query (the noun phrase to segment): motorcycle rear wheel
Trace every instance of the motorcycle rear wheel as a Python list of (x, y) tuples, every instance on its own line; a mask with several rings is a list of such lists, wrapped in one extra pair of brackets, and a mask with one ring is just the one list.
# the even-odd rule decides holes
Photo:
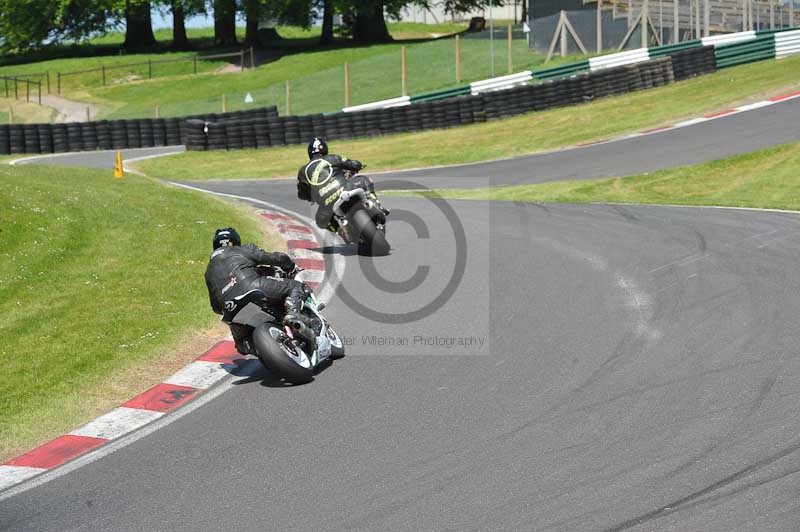
[(275, 324), (265, 323), (257, 327), (254, 331), (252, 337), (257, 356), (263, 365), (278, 376), (293, 384), (304, 384), (313, 380), (314, 368), (307, 356), (300, 354), (294, 349), (287, 345), (285, 332)]
[(365, 209), (358, 208), (351, 215), (351, 223), (353, 224), (357, 234), (364, 242), (364, 246), (369, 255), (374, 256), (380, 256), (387, 255), (390, 250), (390, 245), (386, 239), (384, 232), (379, 229), (370, 215)]

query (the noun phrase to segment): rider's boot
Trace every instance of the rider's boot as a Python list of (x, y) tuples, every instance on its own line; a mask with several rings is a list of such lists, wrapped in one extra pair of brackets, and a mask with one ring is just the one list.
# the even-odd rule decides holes
[(241, 325), (235, 324), (231, 324), (230, 327), (231, 335), (234, 341), (237, 350), (240, 354), (245, 355), (256, 354), (256, 352), (251, 341), (250, 334), (248, 334), (248, 329)]

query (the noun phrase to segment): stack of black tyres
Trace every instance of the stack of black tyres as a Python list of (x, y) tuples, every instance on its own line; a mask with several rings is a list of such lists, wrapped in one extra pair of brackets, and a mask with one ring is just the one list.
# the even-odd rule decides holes
[(672, 68), (674, 75), (674, 80), (679, 81), (691, 78), (696, 76), (716, 72), (716, 61), (713, 46), (702, 46), (698, 47), (676, 52), (670, 55), (672, 62)]
[(24, 153), (39, 153), (40, 146), (38, 132), (35, 124), (25, 124), (23, 127), (23, 133)]
[(317, 113), (310, 116), (310, 123), (311, 133), (308, 138), (319, 136), (327, 138), (329, 137), (327, 126), (328, 122), (326, 120), (325, 116), (321, 113)]
[(225, 128), (227, 144), (227, 149), (242, 149), (244, 146), (242, 138), (242, 125), (240, 120), (232, 119), (234, 120), (228, 120), (221, 122)]
[(154, 133), (153, 128), (152, 119), (139, 119), (138, 121), (140, 137), (140, 144), (139, 142), (141, 148), (148, 148), (154, 146)]
[(353, 124), (352, 115), (349, 113), (342, 112), (335, 115), (335, 127), (338, 134), (337, 138), (341, 139), (353, 137)]
[(165, 145), (170, 146), (184, 144), (184, 141), (181, 135), (181, 125), (182, 119), (178, 118), (167, 118), (163, 119), (165, 134)]
[(222, 122), (206, 122), (205, 125), (206, 129), (207, 147), (208, 150), (225, 150), (228, 148), (227, 141), (227, 126)]
[(285, 145), (285, 139), (283, 131), (283, 121), (281, 116), (277, 116), (275, 117), (271, 117), (267, 119), (269, 142), (269, 146), (281, 146)]
[(298, 121), (298, 134), (300, 143), (305, 143), (314, 136), (313, 115), (302, 115), (297, 117)]
[(102, 120), (96, 122), (95, 125), (96, 134), (98, 142), (97, 148), (101, 150), (109, 150), (113, 149), (113, 145), (110, 121)]
[(601, 98), (618, 94), (617, 83), (618, 73), (611, 69), (602, 69), (590, 73), (589, 76), (592, 81), (592, 87), (595, 98)]
[(459, 125), (467, 125), (473, 123), (474, 119), (472, 109), (471, 100), (472, 96), (459, 96), (454, 99), (457, 103), (458, 112), (459, 116)]
[(141, 148), (141, 134), (139, 124), (139, 120), (135, 119), (128, 119), (124, 121), (125, 129), (126, 131), (128, 148)]
[(485, 102), (483, 94), (478, 94), (470, 97), (470, 105), (472, 109), (473, 118), (473, 122), (482, 123), (487, 121), (487, 114), (485, 108)]
[(257, 148), (262, 148), (269, 147), (270, 145), (269, 128), (268, 123), (265, 117), (254, 120), (254, 134)]
[(98, 140), (94, 122), (81, 122), (79, 125), (79, 134), (81, 149), (81, 151), (92, 151), (97, 149), (98, 145)]
[(284, 116), (284, 142), (286, 145), (299, 144), (301, 139), (300, 133), (299, 120), (297, 116)]
[(367, 126), (364, 119), (365, 112), (354, 112), (348, 114), (350, 121), (349, 128), (345, 129), (345, 131), (349, 131), (349, 138), (359, 138), (367, 136)]
[(206, 122), (201, 119), (189, 119), (184, 121), (185, 127), (185, 146), (188, 151), (203, 151), (208, 149), (206, 133)]
[(69, 144), (67, 138), (67, 125), (59, 123), (51, 126), (52, 137), (53, 141), (53, 153), (63, 153), (69, 151)]
[(166, 126), (165, 121), (160, 119), (152, 119), (151, 123), (153, 134), (153, 146), (158, 147), (167, 146)]
[(9, 125), (0, 125), (0, 154), (5, 155), (10, 154), (9, 133)]
[(377, 118), (378, 129), (382, 132), (380, 133), (384, 135), (394, 132), (394, 124), (393, 119), (392, 112), (391, 108), (382, 108)]
[[(628, 92), (635, 92), (645, 88), (644, 81), (642, 78), (641, 72), (638, 64), (630, 64), (628, 65), (623, 65), (621, 68), (619, 83), (624, 85), (626, 94)], [(612, 71), (616, 71), (618, 69), (611, 69)]]
[(112, 149), (121, 149), (129, 147), (128, 146), (126, 123), (122, 120), (116, 120), (109, 122), (109, 126), (111, 138), (111, 145)]
[(18, 154), (25, 153), (25, 144), (24, 131), (22, 125), (16, 124), (9, 124), (9, 145), (11, 154)]
[(83, 147), (83, 144), (81, 136), (81, 130), (80, 123), (66, 123), (66, 129), (67, 151), (72, 152), (82, 151)]
[(52, 127), (48, 124), (37, 124), (37, 134), (39, 138), (39, 145), (40, 153), (53, 153), (54, 149), (52, 133)]
[(240, 122), (242, 145), (243, 149), (253, 149), (257, 148), (254, 119), (248, 118), (243, 118)]

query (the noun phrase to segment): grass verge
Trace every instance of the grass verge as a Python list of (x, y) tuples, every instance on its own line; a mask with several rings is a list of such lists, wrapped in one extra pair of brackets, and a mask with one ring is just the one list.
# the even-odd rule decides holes
[[(439, 196), (449, 199), (464, 199), (531, 202), (586, 203), (590, 202), (714, 206), (800, 210), (800, 141), (748, 154), (735, 156), (697, 165), (674, 168), (641, 175), (610, 179), (547, 183), (487, 189), (444, 189), (435, 191)], [(385, 195), (410, 195), (406, 193), (386, 192)]]
[(277, 237), (265, 243), (264, 227), (253, 212), (207, 195), (171, 187), (133, 174), (116, 180), (105, 170), (32, 166), (0, 166), (0, 360), (4, 373), (0, 385), (0, 462), (72, 429), (152, 386), (203, 352), (226, 332), (209, 308), (203, 276), (214, 228), (234, 224), (246, 239), (279, 249)]

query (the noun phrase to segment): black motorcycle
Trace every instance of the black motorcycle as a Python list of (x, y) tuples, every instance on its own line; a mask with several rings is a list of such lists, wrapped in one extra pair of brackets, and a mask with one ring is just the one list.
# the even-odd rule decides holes
[[(327, 319), (320, 313), (325, 304), (319, 303), (311, 290), (303, 305), (302, 312), (310, 326), (297, 322), (290, 326), (284, 325), (279, 317), (284, 313), (268, 301), (265, 293), (259, 289), (253, 289), (231, 300), (226, 301), (222, 319), (227, 324), (235, 323), (248, 326), (252, 332), (250, 342), (256, 352), (255, 355), (266, 368), (278, 376), (293, 384), (302, 384), (312, 381), (316, 371), (327, 361), (343, 357), (345, 353), (343, 341), (330, 325)], [(278, 278), (293, 278), (301, 270), (297, 269), (287, 272), (278, 267), (267, 267), (272, 270), (266, 274)]]
[(334, 217), (339, 226), (338, 233), (346, 242), (358, 244), (361, 249), (368, 255), (378, 256), (387, 255), (391, 248), (386, 238), (386, 216), (377, 204), (369, 196), (369, 192), (364, 186), (355, 186), (351, 184), (343, 190), (333, 204)]

